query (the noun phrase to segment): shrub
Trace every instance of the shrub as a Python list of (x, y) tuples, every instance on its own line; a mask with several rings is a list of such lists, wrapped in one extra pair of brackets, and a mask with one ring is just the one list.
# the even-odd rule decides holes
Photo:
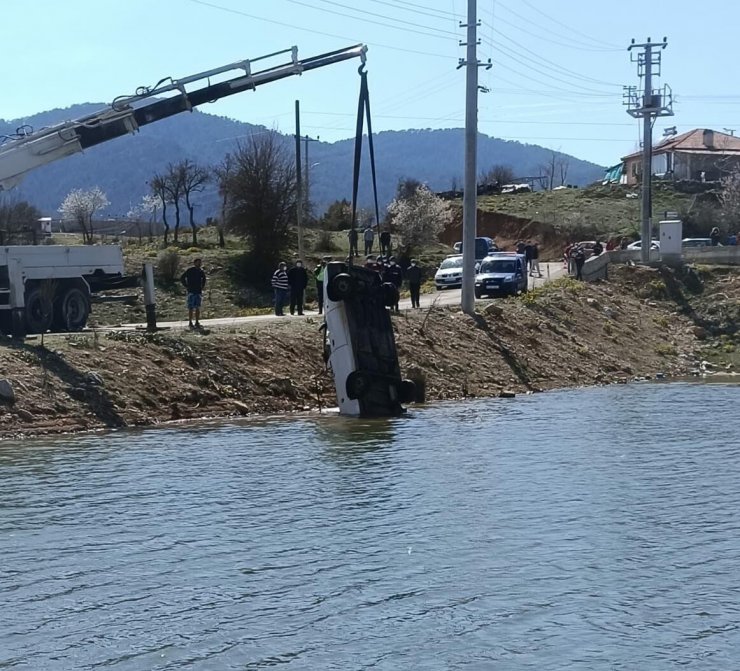
[(157, 275), (161, 282), (168, 284), (174, 284), (179, 276), (179, 254), (175, 249), (169, 248), (159, 253), (157, 260)]
[(326, 230), (321, 230), (318, 235), (314, 245), (314, 250), (322, 252), (336, 252), (340, 249), (336, 244), (333, 239), (331, 232)]

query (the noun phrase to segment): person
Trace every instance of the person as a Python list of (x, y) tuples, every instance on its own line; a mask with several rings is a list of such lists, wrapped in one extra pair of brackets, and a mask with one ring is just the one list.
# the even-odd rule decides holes
[(372, 253), (374, 238), (375, 233), (372, 227), (368, 225), (365, 229), (363, 235), (365, 251), (364, 252), (366, 256)]
[(284, 316), (283, 309), (286, 297), (288, 293), (289, 286), (288, 281), (288, 276), (286, 271), (287, 265), (285, 262), (280, 262), (277, 269), (273, 274), (271, 283), (274, 291), (274, 304), (276, 316)]
[(308, 283), (308, 275), (306, 270), (303, 266), (302, 260), (298, 259), (295, 263), (293, 268), (287, 271), (287, 277), (290, 290), (290, 314), (293, 315), (296, 311), (298, 315), (303, 315), (304, 305), (304, 295), (306, 287)]
[(524, 255), (526, 252), (526, 245), (523, 241), (519, 240), (516, 244), (515, 248), (517, 253), (520, 254)]
[(720, 236), (720, 232), (718, 227), (713, 227), (710, 233), (711, 242), (712, 246), (718, 246), (719, 244)]
[(314, 275), (316, 286), (318, 310), (318, 314), (323, 314), (324, 296), (324, 281), (327, 263), (331, 260), (331, 257), (323, 257), (322, 261), (315, 267)]
[(532, 258), (533, 251), (532, 242), (528, 239), (525, 244), (524, 251), (525, 258), (526, 264), (526, 269), (531, 275), (532, 267)]
[(592, 249), (593, 256), (598, 256), (602, 254), (604, 250), (602, 243), (598, 241), (596, 241)]
[(539, 263), (539, 250), (538, 245), (535, 241), (532, 245), (531, 258), (530, 272), (530, 276), (534, 276), (533, 275), (536, 270), (538, 277), (542, 277), (542, 274)]
[[(391, 256), (388, 261), (388, 264), (383, 273), (382, 278), (384, 282), (388, 282), (392, 284), (400, 291), (403, 280), (403, 272), (396, 262), (395, 257)], [(400, 312), (398, 301), (391, 308), (397, 312)]]
[(420, 308), (420, 291), (422, 274), (421, 269), (414, 258), (410, 260), (410, 265), (406, 270), (405, 274), (408, 282), (411, 300), (411, 308)]
[(620, 249), (622, 250), (626, 250), (629, 244), (629, 239), (626, 237), (622, 237), (620, 243)]
[(382, 255), (387, 255), (391, 253), (391, 235), (389, 229), (384, 229), (380, 234), (379, 239), (380, 247)]
[(206, 283), (206, 277), (205, 273), (202, 269), (202, 258), (194, 258), (192, 266), (183, 273), (180, 280), (187, 290), (187, 303), (189, 324), (189, 328), (201, 328), (199, 320), (202, 301), (202, 293)]
[(349, 229), (347, 234), (349, 242), (349, 257), (358, 256), (358, 231), (354, 226)]
[(575, 247), (573, 255), (574, 260), (576, 269), (576, 280), (583, 280), (582, 271), (586, 258), (585, 251), (581, 245)]

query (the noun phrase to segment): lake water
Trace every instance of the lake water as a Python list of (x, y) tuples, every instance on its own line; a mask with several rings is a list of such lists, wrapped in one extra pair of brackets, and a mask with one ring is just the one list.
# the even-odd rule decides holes
[(740, 385), (644, 384), (547, 393), (514, 399), (432, 405), (400, 419), (370, 422), (333, 417), (295, 418), (0, 444), (0, 668), (40, 670), (265, 669), (401, 669), (606, 670), (731, 669), (740, 667)]

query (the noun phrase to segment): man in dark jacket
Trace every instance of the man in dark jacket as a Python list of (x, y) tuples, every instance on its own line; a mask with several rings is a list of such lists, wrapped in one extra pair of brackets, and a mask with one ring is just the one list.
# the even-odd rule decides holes
[(573, 253), (573, 258), (575, 263), (576, 273), (576, 280), (583, 280), (582, 271), (584, 265), (586, 260), (585, 251), (582, 246), (578, 245), (575, 249)]
[(420, 290), (422, 274), (421, 269), (417, 264), (416, 259), (411, 259), (410, 265), (405, 272), (406, 278), (408, 282), (411, 300), (411, 304), (412, 308), (420, 308)]
[[(183, 273), (180, 280), (187, 290), (187, 303), (189, 323), (189, 328), (200, 328), (199, 318), (202, 301), (202, 293), (206, 283), (206, 276), (201, 267), (203, 261), (199, 258), (194, 258), (192, 266)], [(195, 322), (192, 321), (195, 316)]]
[(389, 230), (385, 229), (380, 233), (379, 239), (381, 251), (381, 254), (385, 255), (389, 255), (391, 252), (391, 235)]
[(293, 268), (287, 271), (287, 275), (290, 292), (290, 314), (292, 315), (297, 311), (297, 315), (303, 315), (304, 303), (304, 293), (308, 283), (308, 274), (301, 260), (297, 260)]
[[(388, 282), (392, 284), (400, 291), (403, 280), (403, 272), (396, 262), (395, 257), (390, 257), (388, 266), (385, 269), (382, 275), (383, 282)], [(397, 301), (392, 307), (397, 313), (399, 310), (399, 306)]]
[(349, 257), (358, 256), (358, 232), (356, 227), (353, 227), (348, 230), (349, 250)]
[(280, 262), (278, 268), (274, 273), (272, 277), (271, 284), (274, 291), (275, 316), (283, 316), (283, 307), (289, 290), (288, 278), (286, 269), (288, 265), (284, 262)]

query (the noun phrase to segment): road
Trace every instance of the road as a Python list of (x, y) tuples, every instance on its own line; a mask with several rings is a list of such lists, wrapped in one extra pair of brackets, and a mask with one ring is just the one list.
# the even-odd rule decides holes
[[(282, 318), (271, 314), (240, 317), (201, 319), (202, 326), (206, 328), (225, 327), (235, 327), (241, 325), (281, 319), (296, 319), (301, 317), (291, 316), (286, 312), (287, 316)], [(421, 310), (434, 304), (442, 306), (459, 305), (461, 300), (461, 288), (433, 292), (421, 295), (420, 300)], [(530, 288), (535, 288), (543, 285), (566, 274), (562, 263), (542, 263), (542, 277), (530, 277)], [(157, 321), (158, 327), (176, 330), (187, 330), (188, 326), (187, 319), (177, 321)], [(120, 328), (128, 330), (145, 328), (146, 324), (135, 324), (123, 324)], [(411, 309), (410, 299), (402, 299), (399, 304), (400, 309)], [(317, 317), (319, 313), (315, 311), (305, 310), (304, 317)], [(207, 304), (204, 310), (207, 314)], [(186, 312), (184, 306), (182, 312)]]

